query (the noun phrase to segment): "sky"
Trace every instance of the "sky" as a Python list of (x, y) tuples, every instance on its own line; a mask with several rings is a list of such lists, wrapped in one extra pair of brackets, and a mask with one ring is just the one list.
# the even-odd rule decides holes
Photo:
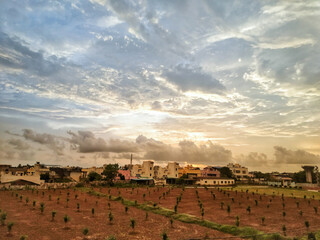
[(300, 171), (302, 165), (320, 165), (320, 42), (320, 1), (260, 1), (252, 0), (234, 1), (164, 0), (160, 1), (144, 0), (132, 1), (120, 0), (60, 1), (2, 0), (0, 7), (0, 162), (14, 165), (40, 162), (48, 164), (87, 166), (100, 166), (107, 163), (128, 164), (131, 152), (135, 163), (151, 159), (161, 166), (170, 161), (200, 166), (211, 165), (222, 166), (232, 162), (247, 166), (249, 170), (272, 171)]

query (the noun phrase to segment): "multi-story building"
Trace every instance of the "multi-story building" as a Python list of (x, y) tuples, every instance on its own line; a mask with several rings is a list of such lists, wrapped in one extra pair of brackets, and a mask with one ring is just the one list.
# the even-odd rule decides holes
[(209, 167), (205, 167), (202, 171), (201, 169), (201, 176), (204, 177), (213, 177), (220, 178), (220, 171), (216, 168), (211, 166), (207, 166)]
[(168, 169), (160, 166), (154, 166), (154, 178), (157, 179), (163, 179), (167, 178), (168, 174)]
[(142, 165), (142, 172), (141, 177), (146, 178), (153, 178), (154, 176), (154, 162), (152, 161), (144, 161)]
[(250, 176), (248, 170), (248, 168), (244, 167), (239, 164), (235, 163), (229, 163), (227, 166), (232, 172), (238, 181), (247, 181)]
[(201, 177), (201, 172), (200, 168), (196, 167), (193, 167), (192, 165), (188, 165), (183, 168), (179, 168), (178, 170), (178, 174), (179, 178), (183, 176), (184, 175), (185, 175), (189, 178), (194, 178)]
[(167, 174), (167, 178), (178, 178), (179, 176), (179, 171), (178, 173), (179, 168), (179, 164), (175, 162), (169, 162), (167, 166), (168, 173)]

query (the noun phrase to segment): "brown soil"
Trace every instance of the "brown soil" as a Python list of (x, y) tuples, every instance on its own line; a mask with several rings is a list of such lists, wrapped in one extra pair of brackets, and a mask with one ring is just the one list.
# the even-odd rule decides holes
[[(7, 230), (6, 226), (0, 226), (0, 239), (18, 239), (22, 235), (27, 235), (29, 240), (37, 240), (84, 239), (82, 231), (86, 226), (89, 230), (89, 234), (85, 239), (107, 239), (110, 235), (114, 235), (117, 240), (126, 239), (162, 239), (160, 235), (165, 229), (170, 239), (180, 239), (203, 238), (206, 234), (210, 237), (228, 237), (229, 235), (193, 224), (188, 224), (175, 221), (171, 228), (169, 219), (163, 216), (157, 215), (149, 212), (148, 221), (145, 220), (145, 211), (130, 206), (127, 215), (125, 212), (125, 207), (119, 202), (110, 201), (111, 207), (111, 211), (114, 217), (113, 224), (109, 224), (109, 216), (108, 199), (95, 197), (79, 191), (69, 190), (64, 190), (39, 190), (38, 194), (30, 190), (18, 191), (14, 191), (13, 197), (11, 191), (0, 191), (0, 210), (8, 212), (7, 222), (14, 222), (11, 236), (7, 236)], [(166, 206), (170, 206), (175, 203), (175, 195), (179, 194), (182, 189), (174, 189), (171, 193), (172, 195), (162, 202)], [(133, 232), (130, 226), (130, 218), (134, 218), (136, 222), (136, 226)], [(66, 213), (70, 217), (70, 221), (65, 226), (63, 218)], [(40, 202), (45, 203), (44, 213), (40, 214)], [(54, 209), (57, 213), (53, 222), (51, 219), (51, 213)], [(22, 202), (15, 196), (15, 192), (23, 196)], [(195, 204), (192, 193), (190, 189), (190, 200)], [(156, 198), (157, 189), (156, 193), (150, 194), (149, 198)], [(68, 207), (66, 201), (68, 192), (70, 192)], [(32, 203), (36, 199), (36, 206), (33, 210)], [(80, 203), (80, 212), (77, 211), (77, 203)], [(24, 204), (27, 196), (29, 200), (28, 205)], [(126, 189), (120, 189), (124, 197)], [(91, 213), (93, 207), (95, 210), (94, 218)], [(112, 191), (114, 193), (118, 191), (115, 187)], [(56, 203), (59, 196), (60, 204)], [(148, 191), (142, 188), (138, 191)], [(131, 195), (127, 189), (127, 196)], [(138, 201), (143, 201), (142, 196)], [(102, 189), (105, 193), (108, 189)], [(79, 196), (75, 200), (75, 194)], [(48, 199), (51, 194), (51, 201)]]
[[(286, 234), (291, 237), (296, 236), (301, 236), (307, 234), (307, 229), (305, 225), (305, 220), (310, 223), (309, 231), (315, 231), (320, 229), (320, 201), (318, 200), (287, 197), (284, 198), (285, 207), (283, 208), (283, 202), (281, 196), (271, 196), (240, 192), (237, 193), (233, 191), (220, 192), (215, 188), (210, 188), (207, 190), (203, 188), (193, 189), (195, 188), (186, 188), (184, 192), (178, 208), (178, 213), (185, 213), (201, 217), (200, 207), (198, 205), (198, 200), (196, 196), (196, 189), (205, 210), (204, 220), (205, 219), (218, 223), (223, 224), (235, 225), (236, 216), (240, 216), (240, 226), (249, 226), (263, 231), (267, 233), (273, 233), (277, 232), (283, 234), (281, 226), (285, 225), (287, 230)], [(127, 199), (136, 200), (140, 203), (143, 202), (155, 202), (162, 206), (173, 210), (176, 200), (182, 190), (181, 188), (173, 188), (164, 200), (163, 195), (169, 189), (160, 187), (158, 188), (151, 188), (127, 189), (111, 189), (111, 194), (117, 196), (120, 190), (122, 196)], [(230, 205), (231, 211), (228, 215), (227, 205)], [(246, 210), (249, 205), (251, 209), (250, 215)], [(211, 190), (217, 199), (214, 200), (211, 194)], [(315, 213), (314, 207), (318, 207), (318, 214)], [(102, 192), (107, 193), (108, 189), (102, 189)], [(224, 206), (221, 210), (221, 202), (224, 202)], [(265, 217), (265, 221), (262, 225), (262, 217)], [(304, 213), (301, 217), (299, 213), (301, 211)], [(256, 207), (255, 200), (259, 201)], [(299, 202), (299, 209), (297, 206), (296, 202)], [(145, 199), (142, 198), (145, 193)], [(282, 216), (285, 211), (285, 217)], [(162, 198), (159, 200), (159, 195)]]

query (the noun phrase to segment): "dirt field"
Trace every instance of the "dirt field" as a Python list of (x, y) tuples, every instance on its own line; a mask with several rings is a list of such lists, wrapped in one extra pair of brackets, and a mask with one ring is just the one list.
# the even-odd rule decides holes
[[(283, 202), (281, 194), (278, 189), (267, 189), (275, 196), (260, 194), (261, 190), (246, 193), (246, 190), (242, 189), (237, 191), (219, 191), (213, 188), (207, 190), (203, 188), (194, 189), (186, 188), (183, 194), (182, 199), (178, 207), (178, 213), (185, 213), (201, 217), (201, 213), (196, 193), (197, 192), (205, 210), (204, 219), (223, 224), (235, 225), (236, 216), (240, 217), (240, 226), (249, 226), (263, 231), (267, 233), (272, 233), (276, 232), (283, 233), (282, 229), (284, 224), (286, 227), (286, 234), (292, 237), (305, 235), (309, 231), (316, 231), (320, 229), (320, 200), (312, 199), (312, 195), (308, 194), (309, 198), (294, 198), (295, 191), (290, 192), (286, 191), (286, 194)], [(167, 192), (168, 188), (161, 188), (151, 188), (127, 189), (118, 189), (114, 188), (110, 190), (111, 194), (116, 196), (120, 193), (126, 199), (136, 200), (140, 203), (145, 202), (154, 202), (165, 208), (173, 209), (176, 203), (176, 199), (182, 191), (181, 187), (170, 190), (170, 193), (163, 198), (163, 194)], [(305, 225), (306, 220), (310, 225), (308, 231)], [(100, 189), (103, 193), (108, 193), (108, 189)], [(303, 191), (300, 191), (298, 197), (303, 196)], [(246, 212), (249, 205), (252, 212)], [(230, 213), (227, 212), (228, 205), (230, 205)], [(225, 203), (221, 210), (221, 202)], [(262, 217), (266, 218), (262, 224)], [(212, 193), (216, 196), (214, 201)], [(316, 207), (318, 212), (316, 213), (314, 207)], [(299, 201), (299, 207), (296, 206)]]
[[(29, 240), (88, 239), (108, 239), (112, 234), (118, 239), (162, 239), (161, 232), (166, 231), (170, 239), (185, 239), (211, 237), (220, 237), (224, 238), (232, 235), (230, 235), (193, 224), (190, 224), (174, 221), (172, 228), (168, 218), (158, 215), (149, 212), (148, 219), (145, 219), (146, 212), (130, 206), (127, 213), (125, 213), (125, 206), (119, 202), (113, 201), (109, 201), (105, 198), (99, 198), (77, 190), (39, 190), (39, 192), (29, 190), (17, 191), (0, 191), (0, 210), (7, 212), (7, 218), (6, 222), (15, 222), (10, 236), (6, 226), (0, 226), (0, 239), (18, 239), (22, 235), (27, 235)], [(167, 206), (171, 206), (175, 201), (175, 196), (181, 192), (181, 189), (173, 189), (170, 196), (162, 203)], [(134, 195), (139, 201), (143, 201), (141, 193), (147, 189), (138, 189), (139, 195)], [(130, 225), (130, 218), (135, 219), (136, 225), (133, 231)], [(90, 230), (88, 235), (85, 239), (82, 230), (87, 227)], [(155, 194), (150, 194), (149, 199), (156, 198), (157, 194), (167, 189), (161, 189)], [(130, 196), (129, 190), (121, 189), (123, 196)], [(109, 212), (111, 211), (114, 218), (111, 225), (109, 222)], [(40, 213), (40, 204), (42, 201), (45, 205), (44, 212)], [(66, 214), (70, 217), (70, 221), (65, 224), (63, 218)], [(51, 211), (57, 211), (54, 221), (52, 221)], [(186, 201), (193, 202), (192, 193), (190, 189), (190, 199), (186, 197)], [(91, 212), (92, 207), (95, 209), (94, 217)], [(118, 190), (114, 188), (111, 192), (115, 194)], [(36, 202), (36, 208), (32, 206), (34, 199)], [(29, 201), (27, 205), (25, 201), (28, 196)], [(69, 202), (66, 201), (69, 191)], [(77, 209), (77, 203), (79, 203), (79, 212)], [(183, 206), (181, 210), (188, 211)], [(111, 209), (108, 208), (108, 202), (111, 206)], [(102, 189), (105, 193), (108, 189)], [(19, 196), (23, 196), (21, 202)], [(75, 195), (79, 196), (75, 200)], [(58, 203), (57, 198), (61, 198)], [(51, 194), (51, 200), (48, 199)]]

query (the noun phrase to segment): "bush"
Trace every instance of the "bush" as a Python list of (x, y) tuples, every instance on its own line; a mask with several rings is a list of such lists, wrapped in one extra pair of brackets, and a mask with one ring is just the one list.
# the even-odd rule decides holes
[(28, 236), (27, 235), (23, 235), (21, 236), (20, 236), (19, 240), (27, 240), (28, 238)]

